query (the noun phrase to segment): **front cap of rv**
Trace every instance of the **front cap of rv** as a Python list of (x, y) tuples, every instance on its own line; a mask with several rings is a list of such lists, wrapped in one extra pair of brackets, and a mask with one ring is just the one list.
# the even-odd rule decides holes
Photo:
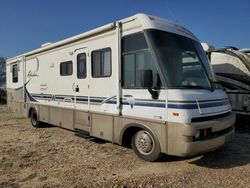
[[(214, 90), (196, 89), (167, 89), (167, 110), (168, 112), (167, 121), (173, 122), (190, 123), (196, 118), (210, 116), (225, 114), (231, 112), (231, 106), (228, 97), (222, 89), (216, 88)], [(194, 41), (200, 43), (200, 41), (195, 37), (193, 33), (179, 24), (168, 20), (153, 16), (142, 14), (137, 14), (136, 16), (140, 21), (142, 25), (143, 30), (153, 29), (160, 30), (179, 35), (189, 38)]]

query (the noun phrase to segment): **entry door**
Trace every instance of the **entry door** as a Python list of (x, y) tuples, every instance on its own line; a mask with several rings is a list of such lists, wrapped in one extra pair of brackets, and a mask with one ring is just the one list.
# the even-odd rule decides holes
[(74, 53), (75, 64), (74, 68), (75, 66), (76, 77), (72, 87), (74, 91), (75, 95), (74, 100), (76, 110), (75, 117), (75, 126), (74, 124), (75, 129), (77, 129), (88, 132), (90, 131), (89, 114), (89, 106), (90, 102), (89, 93), (89, 86), (90, 68), (89, 57), (89, 53), (87, 48), (83, 48), (79, 49), (76, 49)]

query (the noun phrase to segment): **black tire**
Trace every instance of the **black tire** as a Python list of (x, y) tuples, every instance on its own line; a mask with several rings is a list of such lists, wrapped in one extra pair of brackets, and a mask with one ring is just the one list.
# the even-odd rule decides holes
[(151, 162), (156, 161), (161, 157), (161, 153), (160, 146), (158, 141), (155, 137), (150, 131), (141, 129), (142, 130), (137, 131), (132, 138), (131, 144), (132, 148), (137, 156), (144, 160), (149, 161)]
[(40, 125), (39, 118), (37, 113), (35, 109), (32, 109), (30, 117), (32, 126), (36, 128), (38, 128)]

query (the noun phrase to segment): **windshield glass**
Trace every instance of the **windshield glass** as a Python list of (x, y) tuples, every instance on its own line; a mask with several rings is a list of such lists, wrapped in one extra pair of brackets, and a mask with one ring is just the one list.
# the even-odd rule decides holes
[(199, 43), (193, 40), (183, 36), (158, 30), (148, 30), (147, 32), (154, 51), (160, 67), (167, 82), (168, 88), (206, 88), (210, 89), (212, 88), (210, 80), (213, 82), (214, 80), (214, 76), (209, 63), (207, 59), (206, 55)]

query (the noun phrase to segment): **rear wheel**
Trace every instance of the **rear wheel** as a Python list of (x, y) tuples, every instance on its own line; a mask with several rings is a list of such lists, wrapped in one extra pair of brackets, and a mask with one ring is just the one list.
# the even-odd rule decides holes
[(140, 130), (133, 136), (132, 141), (132, 143), (131, 144), (133, 149), (137, 156), (147, 161), (156, 161), (161, 155), (160, 146), (158, 141), (151, 132), (144, 130)]
[(30, 117), (31, 119), (31, 123), (33, 127), (38, 128), (40, 123), (39, 122), (38, 114), (37, 113), (35, 109), (32, 109)]

